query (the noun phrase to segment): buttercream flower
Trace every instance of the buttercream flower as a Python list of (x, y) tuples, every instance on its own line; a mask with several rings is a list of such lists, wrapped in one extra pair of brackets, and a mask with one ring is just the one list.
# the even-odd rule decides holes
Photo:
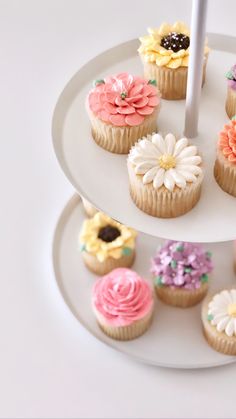
[(143, 123), (144, 118), (152, 114), (161, 101), (154, 81), (147, 81), (137, 76), (133, 76), (127, 73), (121, 73), (114, 76), (105, 78), (104, 80), (98, 80), (95, 84), (95, 88), (89, 93), (88, 100), (90, 110), (102, 121), (115, 126), (137, 126)]
[(212, 326), (215, 326), (218, 332), (224, 332), (228, 337), (236, 336), (236, 289), (229, 290), (225, 290), (215, 295), (208, 305), (208, 319)]
[(92, 219), (85, 220), (80, 236), (81, 250), (89, 253), (97, 257), (100, 262), (104, 261), (109, 257), (116, 259), (120, 258), (124, 255), (129, 255), (135, 246), (135, 239), (137, 234), (134, 230), (123, 225), (117, 222), (99, 211)]
[(231, 70), (227, 72), (226, 77), (228, 81), (228, 86), (232, 88), (234, 90), (236, 90), (236, 64), (230, 69)]
[(203, 172), (200, 166), (202, 159), (197, 153), (197, 147), (189, 144), (187, 138), (182, 138), (177, 141), (174, 135), (169, 133), (164, 139), (160, 134), (154, 134), (139, 141), (131, 150), (128, 159), (134, 166), (135, 174), (142, 176), (142, 180), (143, 184), (153, 183), (154, 189), (158, 189), (163, 186), (170, 191), (174, 190), (175, 186), (181, 189), (185, 189), (188, 182), (196, 182), (198, 176)]
[[(172, 25), (164, 23), (158, 28), (154, 29), (150, 28), (148, 30), (149, 35), (144, 36), (140, 38), (141, 44), (139, 49), (139, 53), (144, 56), (144, 60), (151, 63), (155, 63), (159, 66), (165, 66), (174, 69), (180, 67), (188, 67), (189, 59), (190, 31), (187, 26), (181, 22), (177, 22)], [(204, 52), (206, 54), (210, 51), (206, 45)]]
[(229, 160), (230, 163), (236, 164), (236, 120), (232, 120), (229, 124), (225, 125), (223, 130), (220, 132), (219, 147), (223, 154), (225, 158)]

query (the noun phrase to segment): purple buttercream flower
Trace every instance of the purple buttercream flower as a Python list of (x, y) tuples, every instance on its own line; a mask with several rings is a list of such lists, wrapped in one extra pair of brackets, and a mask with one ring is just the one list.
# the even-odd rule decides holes
[(206, 252), (202, 246), (198, 244), (167, 240), (157, 254), (152, 260), (151, 268), (151, 272), (157, 279), (159, 285), (161, 284), (170, 286), (176, 288), (196, 289), (199, 288), (201, 284), (208, 281), (208, 275), (213, 269), (210, 252)]

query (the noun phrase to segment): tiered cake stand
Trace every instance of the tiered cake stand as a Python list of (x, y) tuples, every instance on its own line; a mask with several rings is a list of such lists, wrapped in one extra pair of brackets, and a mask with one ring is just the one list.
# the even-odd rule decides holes
[[(197, 144), (203, 156), (205, 169), (205, 177), (201, 199), (195, 208), (187, 214), (178, 218), (165, 220), (152, 217), (138, 210), (130, 198), (126, 162), (127, 156), (112, 154), (98, 147), (91, 137), (89, 121), (84, 106), (86, 96), (92, 85), (93, 80), (118, 72), (125, 71), (135, 74), (142, 74), (142, 66), (137, 54), (138, 40), (133, 40), (117, 46), (96, 57), (79, 70), (66, 86), (59, 99), (54, 113), (52, 129), (54, 150), (63, 171), (78, 193), (88, 200), (96, 207), (117, 220), (140, 231), (137, 248), (137, 259), (133, 268), (145, 277), (150, 278), (149, 270), (150, 260), (161, 241), (160, 237), (195, 242), (206, 242), (206, 248), (212, 251), (215, 267), (210, 291), (236, 284), (236, 279), (233, 272), (232, 245), (229, 241), (236, 238), (236, 200), (222, 191), (214, 180), (213, 171), (217, 134), (228, 120), (224, 107), (226, 92), (225, 74), (235, 61), (236, 47), (236, 38), (217, 34), (208, 34), (208, 39), (211, 50), (207, 71), (207, 80), (202, 92), (200, 113), (199, 134), (192, 142)], [(201, 331), (200, 306), (182, 310), (166, 306), (157, 300), (154, 322), (146, 334), (132, 342), (120, 342), (109, 339), (100, 330), (92, 314), (90, 302), (90, 291), (95, 278), (84, 266), (79, 251), (78, 236), (84, 216), (80, 198), (76, 194), (65, 208), (58, 223), (55, 234), (53, 248), (53, 261), (57, 280), (64, 298), (73, 313), (89, 332), (108, 345), (141, 361), (156, 365), (180, 368), (198, 368), (216, 366), (235, 361), (235, 357), (228, 357), (213, 351), (205, 341)], [(167, 101), (163, 100), (158, 122), (160, 131), (164, 133), (172, 132), (180, 136), (183, 130), (185, 101)]]

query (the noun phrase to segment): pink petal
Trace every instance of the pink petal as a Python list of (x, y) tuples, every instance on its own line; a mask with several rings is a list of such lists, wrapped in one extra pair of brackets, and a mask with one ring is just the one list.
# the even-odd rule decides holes
[(143, 89), (143, 84), (137, 84), (135, 85), (130, 89), (129, 93), (129, 97), (133, 96), (137, 96), (136, 95), (141, 93)]
[(118, 106), (128, 106), (127, 102), (119, 96), (117, 96), (115, 100), (115, 104)]
[(149, 84), (148, 84), (144, 86), (143, 89), (143, 95), (146, 96), (152, 96), (157, 95), (157, 89), (153, 86)]
[(137, 95), (132, 97), (128, 97), (124, 100), (128, 103), (132, 102), (132, 103), (137, 101), (141, 99), (143, 97), (140, 93), (140, 95)]
[(90, 103), (89, 106), (90, 104), (90, 108), (95, 114), (101, 110), (102, 110), (102, 107), (103, 105), (99, 103)]
[(144, 118), (143, 116), (139, 115), (136, 113), (134, 114), (128, 115), (125, 117), (125, 121), (127, 125), (131, 126), (135, 126), (139, 125), (143, 122)]
[(146, 106), (140, 109), (137, 109), (137, 112), (141, 115), (149, 115), (153, 113), (153, 107)]
[(134, 106), (122, 106), (119, 108), (117, 108), (117, 112), (125, 115), (128, 115), (132, 113), (135, 113), (135, 108), (132, 107)]
[(117, 114), (118, 110), (118, 108), (110, 103), (109, 102), (105, 102), (103, 106), (104, 110), (111, 114)]
[(106, 95), (106, 101), (110, 102), (108, 103), (114, 104), (115, 102), (116, 96), (117, 98), (117, 93), (115, 92), (107, 92)]
[(110, 122), (110, 114), (104, 110), (102, 110), (97, 114), (98, 118), (99, 118), (103, 121), (106, 122)]
[(159, 98), (157, 96), (153, 96), (149, 98), (148, 105), (154, 107), (158, 105), (159, 103)]
[(133, 102), (133, 106), (137, 108), (141, 108), (144, 107), (148, 104), (149, 100), (147, 97), (142, 97), (140, 100), (134, 103)]
[(109, 119), (112, 124), (116, 126), (125, 126), (126, 124), (125, 115), (117, 114), (115, 115), (111, 115)]

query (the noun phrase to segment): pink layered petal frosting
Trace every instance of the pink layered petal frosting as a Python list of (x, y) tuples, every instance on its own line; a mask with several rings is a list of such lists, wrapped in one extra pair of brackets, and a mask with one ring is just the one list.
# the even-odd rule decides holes
[(135, 321), (139, 320), (146, 316), (153, 308), (153, 296), (152, 289), (148, 282), (142, 278), (135, 272), (129, 269), (123, 268), (118, 268), (96, 281), (93, 288), (92, 295), (92, 303), (96, 312), (101, 315), (103, 319), (108, 325), (117, 326), (126, 326), (131, 324)]
[(88, 94), (88, 102), (90, 110), (101, 120), (116, 126), (133, 126), (140, 125), (148, 115), (151, 115), (160, 103), (160, 97), (157, 88), (145, 80), (137, 76), (133, 76), (127, 73), (121, 73), (114, 76), (109, 77), (103, 80), (98, 81), (94, 89)]

